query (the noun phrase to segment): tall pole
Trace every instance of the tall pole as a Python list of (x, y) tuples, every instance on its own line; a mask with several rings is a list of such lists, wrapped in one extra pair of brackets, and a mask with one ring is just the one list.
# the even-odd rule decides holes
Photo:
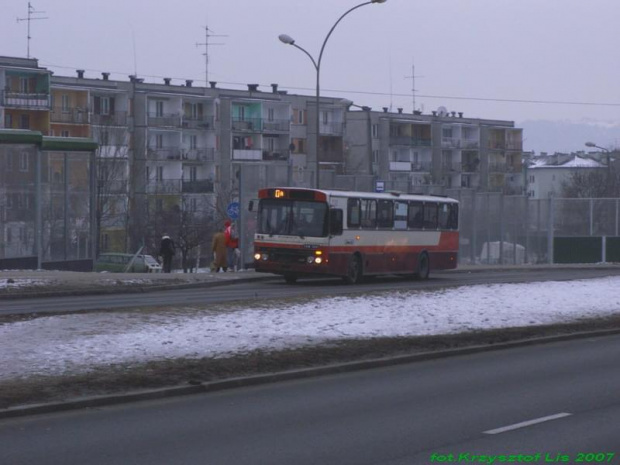
[(46, 12), (42, 11), (36, 11), (29, 1), (28, 4), (28, 12), (26, 18), (17, 18), (17, 22), (27, 21), (27, 58), (30, 58), (30, 46), (31, 34), (30, 36), (31, 30), (31, 21), (33, 20), (48, 19), (48, 17), (38, 17), (32, 15), (42, 14)]
[(293, 38), (285, 34), (279, 35), (279, 40), (285, 44), (292, 45), (306, 54), (312, 62), (316, 71), (316, 87), (315, 104), (316, 108), (315, 121), (316, 126), (315, 141), (315, 188), (320, 189), (320, 162), (319, 158), (320, 124), (320, 68), (323, 55), (328, 40), (336, 27), (342, 20), (346, 16), (353, 11), (363, 6), (375, 3), (384, 3), (388, 0), (372, 0), (357, 5), (351, 8), (341, 15), (331, 28), (324, 40), (321, 47), (318, 60), (314, 59), (311, 54), (301, 47), (296, 44)]

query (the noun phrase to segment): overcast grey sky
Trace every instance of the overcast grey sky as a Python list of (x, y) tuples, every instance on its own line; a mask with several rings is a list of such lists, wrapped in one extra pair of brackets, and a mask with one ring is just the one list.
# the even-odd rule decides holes
[[(427, 113), (442, 105), (453, 111), (463, 111), (466, 116), (520, 121), (538, 119), (582, 121), (587, 118), (620, 125), (620, 65), (617, 30), (620, 17), (620, 0), (388, 0), (383, 4), (367, 5), (351, 13), (338, 26), (326, 46), (321, 72), (323, 95), (343, 95), (360, 105), (412, 109), (411, 65), (415, 61), (417, 102)], [(361, 1), (353, 0), (31, 0), (34, 7), (50, 19), (32, 21), (31, 55), (59, 75), (74, 75), (77, 68), (86, 69), (88, 77), (99, 77), (102, 70), (112, 72), (113, 79), (125, 79), (135, 71), (148, 81), (161, 82), (160, 76), (195, 80), (195, 85), (205, 85), (204, 46), (204, 25), (227, 37), (213, 37), (209, 40), (226, 44), (210, 47), (209, 79), (233, 88), (252, 82), (267, 86), (273, 82), (292, 92), (313, 94), (316, 76), (310, 60), (301, 51), (278, 42), (278, 34), (287, 33), (317, 58), (324, 37), (341, 14)], [(15, 21), (27, 15), (27, 0), (4, 0), (0, 25), (0, 55), (26, 56), (27, 23)], [(607, 105), (583, 105), (497, 102), (492, 99), (595, 103)]]

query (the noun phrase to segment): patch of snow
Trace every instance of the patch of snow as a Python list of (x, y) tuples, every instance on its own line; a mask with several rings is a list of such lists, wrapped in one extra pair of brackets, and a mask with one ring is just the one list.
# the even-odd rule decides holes
[(211, 305), (202, 309), (180, 307), (149, 313), (134, 312), (93, 313), (53, 316), (0, 325), (0, 381), (40, 375), (60, 375), (70, 373), (84, 373), (99, 366), (179, 358), (223, 357), (259, 349), (278, 349), (307, 346), (350, 338), (368, 338), (449, 334), (476, 330), (549, 324), (616, 314), (620, 311), (620, 276), (599, 279), (558, 282), (483, 285), (427, 291), (405, 291), (368, 296), (320, 298), (301, 304), (277, 304), (219, 309)]
[(48, 279), (42, 279), (20, 278), (9, 278), (5, 279), (0, 279), (0, 289), (21, 288), (42, 286), (51, 284), (52, 281)]

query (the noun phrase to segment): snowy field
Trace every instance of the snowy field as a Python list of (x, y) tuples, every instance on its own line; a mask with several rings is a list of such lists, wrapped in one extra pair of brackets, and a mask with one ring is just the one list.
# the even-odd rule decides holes
[(43, 317), (28, 321), (0, 325), (0, 381), (40, 375), (57, 375), (88, 372), (91, 367), (186, 357), (221, 357), (261, 349), (277, 349), (314, 345), (347, 338), (362, 338), (449, 334), (481, 329), (527, 326), (576, 321), (583, 318), (612, 315), (620, 312), (620, 276), (590, 280), (520, 284), (483, 285), (428, 291), (393, 292), (370, 296), (322, 298), (303, 303), (264, 303), (251, 307), (211, 306), (199, 309), (182, 307), (151, 312), (132, 311)]

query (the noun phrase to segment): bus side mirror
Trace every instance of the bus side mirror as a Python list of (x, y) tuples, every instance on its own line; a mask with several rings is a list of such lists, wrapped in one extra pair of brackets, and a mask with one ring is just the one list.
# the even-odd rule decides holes
[(248, 206), (248, 211), (253, 211), (254, 203), (254, 201), (252, 200), (250, 200)]
[(330, 235), (341, 235), (343, 231), (343, 209), (330, 209), (329, 214), (330, 212)]

